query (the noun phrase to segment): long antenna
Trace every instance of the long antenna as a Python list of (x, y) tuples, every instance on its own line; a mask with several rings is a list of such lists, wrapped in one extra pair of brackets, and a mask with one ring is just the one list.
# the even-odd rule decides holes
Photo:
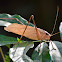
[(60, 33), (61, 32), (57, 32), (57, 33), (50, 35), (53, 36)]
[(55, 22), (53, 29), (51, 34), (53, 34), (55, 28), (58, 15), (59, 10), (59, 6), (57, 6), (57, 12)]

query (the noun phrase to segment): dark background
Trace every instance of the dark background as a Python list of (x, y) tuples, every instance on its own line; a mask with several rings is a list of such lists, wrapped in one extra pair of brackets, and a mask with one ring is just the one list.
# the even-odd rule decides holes
[[(37, 27), (45, 30), (49, 32), (50, 33), (51, 33), (54, 25), (56, 14), (57, 9), (57, 5), (58, 5), (60, 10), (59, 9), (59, 14), (58, 19), (56, 25), (56, 27), (54, 33), (58, 32), (59, 31), (59, 27), (60, 23), (62, 20), (62, 1), (60, 0), (19, 0), (21, 1), (17, 0), (11, 0), (13, 1), (9, 0), (8, 1), (6, 0), (2, 1), (4, 0), (0, 1), (0, 13), (5, 13), (13, 15), (16, 14), (20, 15), (24, 18), (28, 20), (31, 15), (33, 14), (35, 16), (35, 20)], [(59, 34), (54, 36), (50, 39), (53, 40), (57, 40), (62, 41), (60, 39), (60, 35)], [(3, 49), (4, 51), (5, 46)], [(4, 52), (5, 54), (5, 51)]]

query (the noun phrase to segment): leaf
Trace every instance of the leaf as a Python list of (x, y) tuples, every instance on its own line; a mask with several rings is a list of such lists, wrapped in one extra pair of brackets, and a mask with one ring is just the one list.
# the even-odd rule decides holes
[[(61, 48), (61, 52), (62, 50), (61, 46), (62, 48), (62, 43), (55, 41), (54, 40), (54, 44), (51, 40), (49, 44), (49, 49), (50, 51), (49, 52), (51, 57), (51, 61), (56, 62), (62, 62), (62, 56), (61, 58), (62, 51), (61, 53), (60, 50)], [(56, 44), (56, 45), (55, 46), (55, 44)]]
[(61, 21), (59, 28), (61, 40), (62, 40), (62, 23)]
[[(13, 15), (12, 18), (16, 18), (20, 20), (18, 21), (20, 21), (25, 25), (27, 25), (28, 21), (27, 20), (23, 18), (19, 15), (15, 14), (17, 15)], [(29, 22), (29, 26), (35, 27), (34, 26), (34, 24), (30, 23)]]
[[(43, 42), (41, 43), (41, 47), (40, 47), (40, 44), (35, 49), (32, 55), (31, 60), (30, 57), (29, 57), (26, 55), (27, 52), (30, 49), (30, 46), (29, 45), (33, 43), (30, 43), (29, 42), (27, 43), (27, 42), (23, 42), (19, 44), (14, 46), (15, 49), (16, 51), (18, 49), (18, 46), (20, 47), (21, 50), (20, 52), (22, 51), (25, 52), (25, 56), (23, 52), (22, 56), (19, 56), (23, 58), (21, 60), (25, 61), (25, 60), (28, 59), (29, 61), (26, 62), (30, 62), (30, 60), (34, 62), (38, 61), (37, 62), (50, 62), (50, 61), (53, 61), (53, 62), (60, 62), (60, 61), (62, 62), (62, 57), (61, 57), (61, 54), (62, 54), (62, 47), (61, 47), (62, 46), (62, 43), (56, 41), (54, 41), (54, 43), (52, 41), (49, 41), (49, 49), (48, 49), (48, 45), (47, 44)], [(16, 56), (13, 57), (13, 52), (11, 53), (13, 58), (11, 58), (13, 60), (13, 59), (15, 60), (14, 58), (15, 58)], [(24, 60), (25, 57), (26, 59)], [(21, 48), (22, 46), (23, 48)], [(56, 49), (56, 50), (53, 50)], [(56, 43), (54, 44), (54, 43)], [(55, 44), (57, 44), (55, 45)], [(52, 46), (53, 45), (53, 47)], [(57, 48), (57, 47), (59, 47)], [(39, 48), (41, 48), (39, 49)], [(53, 48), (55, 48), (53, 49)], [(24, 49), (22, 50), (22, 49)], [(52, 43), (51, 42), (52, 42)], [(56, 45), (57, 45), (57, 46)], [(13, 50), (13, 49), (12, 49)], [(60, 50), (61, 50), (61, 51)], [(16, 54), (16, 53), (15, 53)], [(17, 53), (18, 54), (18, 53)], [(18, 55), (17, 55), (18, 56)], [(27, 58), (28, 57), (28, 58)]]
[(6, 45), (9, 44), (13, 44), (17, 42), (17, 39), (15, 38), (2, 35), (0, 35), (0, 46)]
[[(14, 14), (16, 15), (4, 14), (0, 14), (0, 18), (16, 18), (25, 25), (27, 25), (28, 21), (20, 16), (21, 15)], [(12, 23), (18, 23), (21, 24), (19, 22), (14, 19), (15, 20), (11, 19), (0, 19), (2, 21), (4, 21)], [(29, 22), (29, 26), (33, 26), (34, 28), (34, 24), (30, 23)]]
[(48, 45), (45, 43), (44, 44), (42, 52), (41, 57), (42, 62), (50, 62), (51, 61), (51, 57), (50, 57)]
[(11, 23), (5, 21), (1, 21), (0, 19), (0, 26), (6, 26), (6, 27), (10, 25)]
[(6, 56), (5, 54), (5, 58), (6, 62), (10, 62), (11, 59), (10, 58), (8, 55), (8, 51)]
[[(0, 46), (11, 44), (14, 44), (18, 42), (19, 38), (15, 38), (6, 36), (4, 35), (0, 35)], [(22, 42), (28, 42), (26, 41), (21, 40), (20, 44)], [(41, 42), (39, 41), (31, 41), (34, 42)]]
[(10, 58), (15, 62), (15, 61), (18, 62), (32, 62), (32, 59), (31, 61), (30, 56), (29, 58), (26, 54), (29, 49), (33, 47), (33, 42), (23, 42), (19, 44), (12, 46), (14, 47), (10, 49), (9, 54)]
[[(22, 41), (17, 37), (18, 42), (21, 43)], [(20, 41), (19, 42), (19, 40), (20, 40)]]
[[(48, 46), (45, 42), (45, 45), (43, 41), (41, 44), (41, 48), (40, 45), (40, 44), (36, 47), (32, 55), (32, 60), (36, 62), (36, 61), (39, 62), (50, 62), (50, 61), (49, 49), (47, 49), (47, 45)], [(39, 48), (40, 48), (40, 49), (39, 50)]]
[[(44, 45), (43, 45), (41, 47), (40, 46), (38, 47), (38, 45), (34, 51), (32, 55), (32, 60), (34, 60), (34, 61), (39, 61), (39, 62), (50, 62), (51, 61), (52, 62), (53, 61), (53, 62), (62, 62), (62, 43), (61, 42), (55, 41), (52, 42), (52, 41), (46, 41), (46, 42), (49, 42), (49, 49), (48, 49), (48, 45), (45, 42)], [(39, 50), (39, 47), (40, 47), (40, 50)], [(40, 52), (37, 52), (40, 51)], [(41, 44), (42, 44), (42, 43)], [(42, 47), (42, 48), (41, 48)], [(54, 49), (53, 48), (54, 48)]]
[[(45, 42), (41, 43), (42, 48), (41, 46), (40, 48), (40, 44), (37, 46), (33, 52), (32, 57), (31, 57), (33, 61), (38, 62), (42, 62), (41, 57), (41, 52), (43, 48), (43, 43)], [(40, 51), (40, 49), (41, 49), (41, 50)]]

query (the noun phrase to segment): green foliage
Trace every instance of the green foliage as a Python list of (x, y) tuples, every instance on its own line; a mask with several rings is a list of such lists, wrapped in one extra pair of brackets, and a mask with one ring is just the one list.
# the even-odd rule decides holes
[(9, 56), (9, 51), (5, 56), (5, 60), (6, 62), (10, 62), (10, 60), (11, 60)]
[(17, 42), (17, 39), (15, 38), (2, 35), (0, 35), (0, 46), (6, 45), (9, 44), (13, 44)]
[[(25, 25), (27, 25), (28, 21), (19, 15), (15, 14), (15, 15), (4, 14), (0, 14), (0, 18), (16, 18)], [(0, 19), (0, 20), (12, 23), (17, 23), (21, 24), (18, 22), (14, 19), (15, 20), (11, 19)], [(29, 22), (29, 26), (33, 26), (34, 28), (34, 24), (30, 23)]]
[(17, 37), (18, 42), (21, 43), (22, 41)]
[(37, 61), (41, 61), (41, 56), (38, 54), (40, 53), (34, 50), (34, 51), (32, 55), (32, 60), (35, 61), (36, 60)]
[[(48, 46), (46, 43), (42, 45), (41, 45), (41, 47), (40, 47), (40, 44), (39, 47), (37, 46), (36, 48), (38, 47), (38, 49), (40, 48), (41, 49), (36, 51), (36, 49), (34, 51), (32, 55), (32, 59), (33, 61), (39, 61), (39, 62), (50, 62), (52, 60), (50, 59), (49, 49), (47, 48)], [(39, 54), (40, 52), (41, 54)], [(41, 48), (41, 47), (43, 47)], [(41, 43), (42, 44), (42, 43)]]
[(41, 58), (42, 62), (50, 62), (51, 60), (51, 58), (49, 52), (48, 45), (45, 43), (43, 47), (42, 53), (41, 54)]

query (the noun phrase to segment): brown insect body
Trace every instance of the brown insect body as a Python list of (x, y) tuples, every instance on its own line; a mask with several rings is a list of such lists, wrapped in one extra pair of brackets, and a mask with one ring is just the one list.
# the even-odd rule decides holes
[[(35, 40), (49, 40), (51, 36), (51, 34), (50, 34), (46, 31), (42, 29), (38, 28), (37, 29), (39, 38), (38, 39), (37, 34), (35, 28), (36, 27), (28, 26), (27, 27), (27, 28), (23, 36), (24, 36), (30, 39)], [(14, 34), (22, 35), (26, 27), (26, 25), (16, 24), (18, 23), (14, 23), (10, 25), (9, 26), (4, 28), (6, 31), (16, 33)]]

